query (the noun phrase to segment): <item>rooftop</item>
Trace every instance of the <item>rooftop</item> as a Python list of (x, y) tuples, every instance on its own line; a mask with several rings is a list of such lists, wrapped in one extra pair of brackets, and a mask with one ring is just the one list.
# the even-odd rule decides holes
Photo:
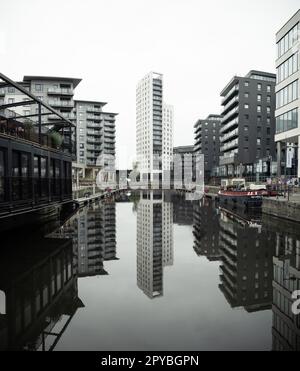
[(62, 77), (44, 76), (24, 76), (23, 80), (24, 82), (29, 81), (48, 81), (63, 82), (72, 83), (74, 88), (76, 88), (82, 80), (83, 79), (74, 78)]

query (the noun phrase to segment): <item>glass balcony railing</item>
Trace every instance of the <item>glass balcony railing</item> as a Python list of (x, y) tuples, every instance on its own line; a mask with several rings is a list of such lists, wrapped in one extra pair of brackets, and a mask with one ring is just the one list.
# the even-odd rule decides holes
[(234, 148), (238, 146), (238, 141), (239, 143), (238, 139), (234, 139), (236, 140), (232, 140), (232, 141), (225, 144), (220, 148), (220, 151), (223, 152), (228, 151), (230, 149)]
[(231, 98), (231, 97), (239, 91), (239, 86), (237, 83), (226, 95), (223, 99), (222, 101), (222, 105), (226, 105), (226, 104)]
[(238, 136), (239, 132), (239, 129), (238, 128), (220, 137), (220, 141), (224, 143), (225, 142), (230, 139), (236, 136)]
[(73, 108), (74, 106), (74, 102), (72, 101), (60, 101), (50, 100), (49, 103), (50, 106), (55, 107), (66, 107)]
[(221, 135), (222, 133), (226, 133), (226, 132), (239, 124), (239, 119), (237, 118), (229, 122), (225, 125), (221, 127), (220, 131)]
[(74, 94), (74, 90), (70, 88), (49, 88), (48, 90), (48, 94), (53, 95), (68, 95), (73, 96)]

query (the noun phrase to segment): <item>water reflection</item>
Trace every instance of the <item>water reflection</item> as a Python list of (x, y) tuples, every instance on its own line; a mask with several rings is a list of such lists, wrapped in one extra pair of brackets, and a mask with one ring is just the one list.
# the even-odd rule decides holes
[(220, 288), (232, 308), (242, 307), (249, 312), (259, 311), (271, 308), (272, 298), (272, 258), (275, 251), (274, 236), (259, 225), (247, 223), (243, 220), (236, 219), (229, 213), (222, 209), (220, 216), (220, 227), (219, 246), (221, 253), (221, 263)]
[[(93, 288), (101, 292), (102, 310), (109, 325), (102, 324), (102, 330), (106, 329), (106, 337), (102, 339), (100, 330), (91, 341), (96, 344), (106, 344), (107, 336), (118, 339), (113, 332), (109, 314), (114, 310), (113, 319), (118, 318), (117, 334), (124, 324), (122, 314), (129, 321), (133, 312), (133, 321), (127, 325), (133, 328), (143, 307), (145, 314), (154, 304), (158, 319), (163, 312), (173, 319), (172, 333), (177, 340), (184, 331), (180, 321), (182, 317), (188, 328), (185, 341), (191, 337), (189, 347), (195, 349), (199, 342), (206, 343), (208, 338), (220, 337), (218, 326), (213, 327), (208, 308), (211, 302), (217, 302), (221, 309), (212, 308), (212, 312), (223, 327), (229, 319), (234, 332), (228, 342), (236, 345), (243, 340), (236, 329), (245, 326), (242, 336), (251, 338), (247, 344), (257, 340), (254, 334), (249, 335), (250, 328), (272, 335), (272, 345), (264, 343), (259, 346), (275, 350), (300, 350), (300, 316), (296, 316), (291, 312), (293, 291), (300, 290), (300, 226), (259, 215), (250, 215), (234, 209), (223, 209), (209, 200), (198, 202), (186, 201), (184, 195), (167, 192), (144, 191), (118, 197), (118, 202), (110, 200), (81, 209), (58, 229), (45, 237), (39, 237), (29, 240), (4, 241), (0, 262), (0, 350), (54, 350), (66, 336), (67, 329), (80, 328), (98, 323), (96, 312), (90, 311), (87, 319), (83, 314), (90, 310), (91, 303), (83, 310), (84, 305), (81, 299), (94, 301)], [(129, 236), (127, 246), (121, 239), (117, 249), (117, 230), (121, 235), (132, 233), (127, 228), (126, 219), (116, 219), (122, 215), (132, 215), (137, 235)], [(164, 326), (163, 314), (160, 320), (152, 319), (146, 333), (152, 333), (151, 341), (160, 349), (165, 345), (157, 336), (158, 326)], [(142, 329), (136, 331), (130, 342), (138, 342), (146, 336)], [(183, 301), (192, 303), (186, 310), (188, 316), (183, 316), (182, 308), (176, 309)], [(181, 281), (185, 281), (180, 299), (176, 294)], [(129, 303), (122, 306), (124, 296), (130, 298)], [(211, 343), (206, 347), (213, 350), (215, 345)], [(115, 309), (119, 307), (123, 309), (119, 314)], [(148, 298), (161, 300), (153, 300), (151, 305)], [(175, 260), (174, 249), (177, 253)]]
[(73, 260), (72, 241), (60, 239), (39, 239), (41, 240), (22, 241), (22, 249), (19, 249), (21, 242), (11, 242), (6, 246), (10, 246), (9, 252), (2, 254), (0, 262), (0, 288), (1, 292), (0, 329), (0, 350), (53, 350), (69, 325), (76, 311), (84, 305), (78, 297), (77, 278), (73, 270)]
[(173, 205), (170, 199), (170, 195), (167, 193), (144, 191), (140, 193), (140, 200), (137, 207), (137, 286), (144, 292), (146, 296), (152, 299), (163, 296), (163, 273), (164, 267), (174, 265), (173, 236)]
[(277, 225), (268, 220), (268, 228), (273, 232), (276, 237), (276, 252), (273, 259), (274, 269), (273, 292), (273, 329), (272, 333), (273, 339), (273, 351), (300, 351), (300, 316), (293, 314), (291, 310), (292, 306), (292, 293), (300, 288), (300, 235), (298, 225), (284, 223), (279, 231)]
[(77, 214), (64, 225), (59, 232), (62, 236), (71, 238), (73, 240), (74, 262), (74, 268), (80, 278), (105, 275), (109, 274), (104, 268), (104, 261), (118, 260), (116, 249), (116, 207), (115, 202), (107, 201), (100, 204), (95, 204), (80, 210)]

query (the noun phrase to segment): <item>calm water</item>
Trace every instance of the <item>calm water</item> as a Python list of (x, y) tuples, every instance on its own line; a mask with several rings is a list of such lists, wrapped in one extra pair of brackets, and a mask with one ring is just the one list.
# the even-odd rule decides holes
[(63, 226), (43, 239), (35, 235), (19, 236), (21, 240), (3, 242), (0, 260), (0, 349), (63, 350), (208, 350), (300, 350), (300, 320), (291, 313), (291, 292), (300, 288), (300, 256), (296, 249), (300, 244), (299, 226), (267, 218), (250, 223), (250, 215), (233, 216), (209, 201), (195, 202), (187, 201), (178, 195), (145, 193), (132, 195), (116, 202), (112, 200), (83, 209), (70, 219)]

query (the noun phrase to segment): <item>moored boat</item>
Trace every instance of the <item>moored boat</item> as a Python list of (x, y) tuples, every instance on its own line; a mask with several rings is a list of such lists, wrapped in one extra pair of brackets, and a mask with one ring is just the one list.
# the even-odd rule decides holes
[(218, 194), (220, 203), (223, 204), (228, 204), (239, 207), (250, 208), (261, 208), (262, 206), (263, 197), (260, 191), (249, 191), (229, 190), (220, 190)]

